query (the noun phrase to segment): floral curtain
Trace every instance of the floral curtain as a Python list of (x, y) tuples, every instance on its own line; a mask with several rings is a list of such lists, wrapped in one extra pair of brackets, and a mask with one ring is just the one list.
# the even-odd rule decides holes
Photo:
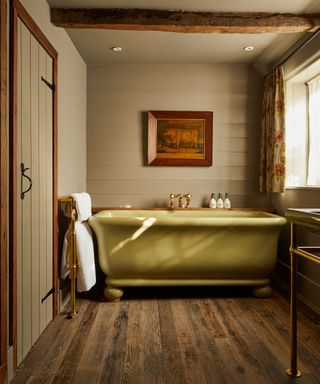
[(262, 110), (261, 133), (260, 164), (260, 169), (259, 184), (261, 192), (284, 192), (285, 180), (285, 95), (284, 90), (283, 67), (278, 67), (264, 78), (264, 88)]

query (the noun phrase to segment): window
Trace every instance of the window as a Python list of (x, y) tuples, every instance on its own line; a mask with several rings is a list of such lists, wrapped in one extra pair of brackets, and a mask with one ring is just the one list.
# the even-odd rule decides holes
[(309, 120), (308, 118), (309, 126), (309, 149), (308, 170), (307, 185), (320, 185), (320, 74), (317, 77), (308, 82), (308, 107)]
[(319, 60), (286, 82), (286, 156), (287, 160), (286, 181), (286, 187), (320, 187), (320, 60)]

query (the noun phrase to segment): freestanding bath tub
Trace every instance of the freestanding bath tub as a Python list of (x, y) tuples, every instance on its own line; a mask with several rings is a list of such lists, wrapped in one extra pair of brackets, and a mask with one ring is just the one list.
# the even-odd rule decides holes
[(133, 286), (220, 285), (252, 285), (254, 296), (265, 297), (271, 294), (269, 275), (276, 263), (278, 238), (282, 227), (286, 222), (285, 218), (264, 212), (251, 211), (199, 210), (163, 210), (117, 210), (101, 211), (90, 218), (89, 223), (97, 237), (100, 267), (107, 276), (106, 281), (105, 296), (110, 300), (117, 300), (122, 296), (124, 287)]

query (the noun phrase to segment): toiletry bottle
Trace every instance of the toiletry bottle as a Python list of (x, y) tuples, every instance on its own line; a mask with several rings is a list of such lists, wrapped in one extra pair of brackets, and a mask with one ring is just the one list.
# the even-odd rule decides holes
[(226, 193), (225, 196), (224, 204), (224, 208), (229, 208), (227, 209), (231, 208), (231, 202), (229, 198), (228, 193)]
[(212, 208), (216, 208), (217, 206), (216, 200), (215, 198), (215, 194), (213, 193), (212, 192), (211, 197), (209, 203), (209, 207)]
[(220, 193), (218, 193), (217, 206), (217, 208), (223, 208), (224, 204), (223, 206), (222, 194)]

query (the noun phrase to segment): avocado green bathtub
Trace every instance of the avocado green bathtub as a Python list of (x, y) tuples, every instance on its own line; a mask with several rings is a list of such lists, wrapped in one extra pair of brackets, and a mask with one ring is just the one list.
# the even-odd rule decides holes
[(119, 210), (101, 211), (90, 218), (89, 223), (97, 237), (100, 267), (107, 277), (106, 281), (105, 296), (111, 300), (117, 300), (122, 296), (124, 287), (133, 286), (218, 285), (247, 285), (253, 287), (253, 293), (259, 297), (271, 295), (269, 275), (276, 263), (278, 238), (282, 227), (286, 222), (286, 218), (263, 212), (251, 211), (163, 210)]

